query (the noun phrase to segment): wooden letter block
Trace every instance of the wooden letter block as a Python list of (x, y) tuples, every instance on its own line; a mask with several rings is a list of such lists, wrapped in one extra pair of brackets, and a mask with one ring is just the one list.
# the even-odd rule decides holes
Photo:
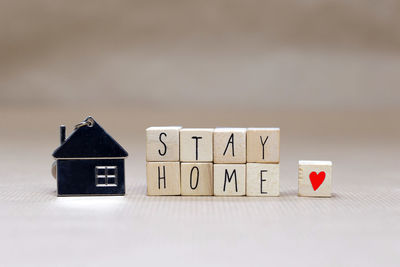
[(246, 128), (217, 128), (214, 132), (214, 163), (246, 163)]
[(247, 163), (246, 190), (246, 196), (279, 196), (279, 164), (269, 164), (251, 163)]
[(213, 163), (181, 163), (181, 194), (183, 195), (209, 196), (213, 195)]
[(319, 197), (331, 197), (332, 189), (332, 161), (299, 161), (298, 187), (298, 196)]
[(245, 195), (246, 179), (246, 164), (214, 164), (214, 196), (241, 196)]
[(249, 128), (247, 131), (247, 162), (256, 163), (280, 163), (280, 128)]
[(180, 180), (180, 162), (147, 162), (146, 166), (147, 172), (147, 191), (148, 195), (180, 195), (180, 187), (181, 189)]
[(149, 161), (161, 162), (170, 161), (179, 161), (179, 135), (181, 127), (151, 127), (146, 129), (146, 160)]
[(180, 160), (183, 162), (213, 162), (213, 135), (214, 129), (189, 129), (181, 129), (180, 134)]

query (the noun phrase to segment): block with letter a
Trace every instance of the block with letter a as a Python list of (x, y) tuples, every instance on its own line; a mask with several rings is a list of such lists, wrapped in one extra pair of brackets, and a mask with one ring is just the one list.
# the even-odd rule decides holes
[(216, 128), (214, 132), (214, 163), (230, 163), (246, 163), (246, 128)]

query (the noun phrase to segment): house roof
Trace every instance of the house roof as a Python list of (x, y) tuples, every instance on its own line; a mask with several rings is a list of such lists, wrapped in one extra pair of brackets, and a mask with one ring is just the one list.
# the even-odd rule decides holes
[(78, 128), (66, 139), (64, 143), (57, 148), (53, 153), (53, 157), (58, 158), (94, 158), (103, 157), (107, 158), (112, 157), (127, 157), (128, 155), (127, 151), (112, 138), (96, 121), (91, 118), (94, 123), (90, 126), (83, 126)]

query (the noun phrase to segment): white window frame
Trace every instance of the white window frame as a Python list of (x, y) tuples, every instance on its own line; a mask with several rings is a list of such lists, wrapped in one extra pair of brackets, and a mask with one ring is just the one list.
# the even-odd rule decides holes
[[(114, 187), (118, 186), (118, 170), (117, 166), (96, 166), (95, 169), (95, 183), (96, 187)], [(114, 183), (108, 183), (108, 180), (109, 178), (114, 179)], [(104, 179), (104, 183), (99, 183), (99, 178)], [(99, 170), (104, 170), (104, 174), (99, 174)], [(113, 174), (109, 174), (110, 169), (111, 170), (113, 170)]]

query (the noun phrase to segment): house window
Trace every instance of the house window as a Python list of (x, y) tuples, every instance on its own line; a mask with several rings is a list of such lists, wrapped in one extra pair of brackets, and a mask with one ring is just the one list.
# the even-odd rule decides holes
[(114, 187), (118, 185), (118, 175), (117, 166), (96, 166), (95, 171), (95, 183), (97, 187)]

